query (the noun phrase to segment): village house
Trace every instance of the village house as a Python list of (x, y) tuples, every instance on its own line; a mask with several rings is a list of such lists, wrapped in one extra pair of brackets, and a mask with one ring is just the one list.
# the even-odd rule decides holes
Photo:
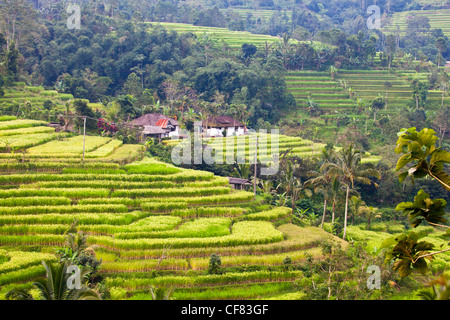
[(229, 116), (219, 116), (217, 117), (211, 117), (207, 119), (202, 121), (202, 125), (203, 131), (206, 136), (213, 137), (222, 137), (226, 136), (227, 137), (235, 135), (238, 136), (246, 134), (247, 129), (245, 125)]
[(149, 113), (131, 121), (129, 124), (141, 129), (142, 140), (149, 136), (154, 137), (160, 139), (173, 136), (178, 137), (180, 132), (179, 129), (179, 124), (177, 120), (173, 119), (162, 114), (156, 113)]

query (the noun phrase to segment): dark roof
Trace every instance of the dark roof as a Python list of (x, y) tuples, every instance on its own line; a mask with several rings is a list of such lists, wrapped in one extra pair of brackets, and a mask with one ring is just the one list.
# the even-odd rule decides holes
[(235, 184), (250, 185), (250, 181), (248, 179), (244, 179), (231, 177), (227, 177), (229, 181), (230, 184)]
[(227, 127), (244, 127), (245, 125), (229, 116), (220, 116), (216, 117), (211, 117), (206, 120), (202, 120), (202, 126), (215, 127), (220, 127), (218, 128)]
[(146, 114), (138, 118), (131, 121), (130, 122), (131, 125), (138, 126), (145, 126), (149, 125), (152, 126), (156, 126), (158, 121), (162, 119), (168, 120), (169, 123), (173, 126), (178, 126), (179, 124), (177, 120), (173, 119), (162, 114), (156, 113), (149, 113), (151, 114)]
[(159, 134), (163, 134), (167, 132), (160, 127), (158, 126), (145, 125), (147, 126), (144, 126), (144, 130), (141, 132), (144, 134), (150, 135)]

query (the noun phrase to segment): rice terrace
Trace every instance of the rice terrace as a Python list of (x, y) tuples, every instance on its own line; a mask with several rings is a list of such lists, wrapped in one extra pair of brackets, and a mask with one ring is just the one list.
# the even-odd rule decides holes
[[(448, 202), (450, 198), (450, 80), (449, 2), (421, 0), (380, 1), (292, 0), (174, 1), (90, 1), (8, 0), (0, 2), (0, 300), (172, 300), (177, 316), (274, 315), (274, 300), (287, 302), (280, 311), (301, 307), (299, 300), (450, 300), (450, 234)], [(226, 305), (205, 304), (226, 301)]]

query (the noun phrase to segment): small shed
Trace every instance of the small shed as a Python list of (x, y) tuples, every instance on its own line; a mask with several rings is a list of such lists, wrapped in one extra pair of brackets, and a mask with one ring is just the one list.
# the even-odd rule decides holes
[(231, 177), (227, 177), (232, 188), (238, 190), (245, 190), (246, 188), (246, 186), (250, 186), (251, 184), (249, 180), (248, 179), (244, 179)]
[(143, 130), (142, 133), (144, 137), (144, 139), (149, 136), (155, 137), (161, 140), (161, 139), (166, 133), (166, 131), (159, 126), (145, 125)]

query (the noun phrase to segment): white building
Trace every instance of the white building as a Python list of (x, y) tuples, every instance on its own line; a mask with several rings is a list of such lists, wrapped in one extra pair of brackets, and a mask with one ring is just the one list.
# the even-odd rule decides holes
[(218, 117), (211, 117), (207, 119), (202, 121), (203, 132), (206, 136), (211, 137), (221, 137), (225, 136), (227, 137), (235, 135), (238, 136), (246, 134), (247, 129), (245, 125), (233, 118), (228, 116), (220, 116)]

